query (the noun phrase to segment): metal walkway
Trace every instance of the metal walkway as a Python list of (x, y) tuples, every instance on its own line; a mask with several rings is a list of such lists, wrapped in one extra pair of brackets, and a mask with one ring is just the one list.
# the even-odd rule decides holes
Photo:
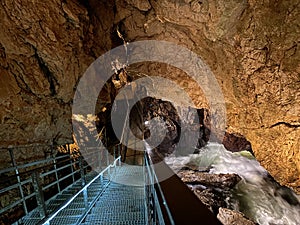
[[(46, 220), (40, 221), (37, 212), (24, 218), (24, 224), (36, 224), (67, 225), (76, 224), (123, 225), (143, 225), (147, 224), (146, 219), (146, 199), (143, 169), (138, 166), (133, 168), (125, 165), (123, 166), (115, 166), (106, 168), (103, 172), (94, 177), (86, 186), (86, 188), (82, 189), (78, 192), (65, 204), (60, 206), (60, 208), (54, 213), (48, 216)], [(60, 203), (60, 200), (66, 199), (72, 192), (73, 188), (69, 188), (64, 194), (58, 196), (53, 202)], [(122, 183), (131, 181), (132, 179), (134, 185), (124, 185)], [(37, 214), (37, 219), (32, 216)]]
[[(40, 208), (34, 210), (22, 219), (22, 224), (27, 224), (64, 225), (83, 224), (87, 225), (91, 224), (102, 225), (130, 225), (165, 224), (161, 213), (154, 216), (154, 211), (149, 210), (149, 201), (145, 183), (145, 170), (143, 166), (138, 166), (120, 165), (120, 157), (115, 160), (113, 164), (104, 169), (101, 173), (97, 174), (89, 175), (90, 180), (83, 188), (78, 191), (77, 187), (81, 185), (78, 181), (65, 190), (48, 204), (47, 208), (48, 212), (52, 208), (57, 208), (42, 220), (40, 218)], [(152, 197), (156, 193), (151, 193)]]
[[(93, 199), (97, 196), (97, 194), (103, 190), (108, 183), (108, 180), (103, 179), (102, 182), (100, 179), (93, 181), (94, 177), (96, 177), (96, 173), (92, 172), (85, 177), (88, 182), (94, 181), (91, 184), (87, 189), (88, 196), (83, 192), (82, 187), (82, 182), (83, 181), (79, 180), (64, 190), (49, 201), (45, 203), (45, 210), (41, 206), (36, 208), (32, 211), (22, 218), (19, 224), (30, 225), (42, 224), (41, 213), (43, 211), (47, 212), (48, 217), (53, 217), (51, 220), (51, 224), (76, 224), (80, 217), (85, 211), (88, 205), (85, 203), (91, 203)], [(65, 205), (67, 208), (62, 209)]]
[[(88, 149), (93, 160), (88, 161), (93, 163), (95, 171), (90, 169), (91, 163), (87, 164), (85, 160), (89, 155), (85, 154), (85, 157), (79, 156), (74, 157), (66, 155), (56, 157), (52, 156), (46, 159), (22, 164), (17, 163), (12, 154), (12, 167), (6, 168), (0, 171), (1, 176), (6, 176), (7, 182), (3, 182), (0, 191), (0, 196), (6, 194), (14, 193), (19, 196), (0, 209), (0, 214), (2, 218), (1, 224), (26, 225), (69, 225), (73, 224), (138, 225), (152, 225), (156, 224), (165, 225), (162, 211), (160, 207), (159, 198), (164, 201), (163, 194), (156, 190), (153, 183), (158, 183), (153, 170), (149, 163), (149, 159), (144, 157), (143, 165), (129, 165), (121, 163), (121, 156), (119, 147), (115, 149), (114, 157), (110, 156), (99, 148)], [(13, 214), (18, 210), (22, 210), (24, 215), (20, 218), (13, 219), (14, 221), (6, 219), (6, 215)], [(167, 204), (164, 204), (165, 211), (167, 211)], [(13, 182), (13, 184), (7, 185), (5, 184)], [(25, 190), (31, 190), (27, 193)]]
[[(0, 195), (13, 193), (19, 196), (0, 209), (0, 216), (4, 217), (10, 213), (15, 216), (15, 210), (23, 209), (23, 214), (21, 218), (17, 218), (12, 222), (8, 220), (0, 220), (0, 224), (27, 225), (73, 225), (77, 224), (116, 225), (179, 225), (194, 224), (193, 221), (198, 221), (200, 215), (203, 224), (221, 225), (214, 216), (180, 180), (176, 175), (160, 183), (158, 177), (170, 169), (166, 167), (162, 171), (151, 163), (148, 155), (144, 154), (143, 165), (137, 166), (122, 164), (121, 159), (120, 149), (116, 149), (114, 156), (110, 158), (107, 154), (102, 154), (101, 149), (96, 148), (91, 150), (91, 156), (94, 161), (90, 160), (98, 172), (90, 169), (91, 164), (86, 164), (83, 157), (71, 158), (67, 155), (55, 157), (50, 157), (44, 160), (19, 165), (13, 160), (12, 167), (0, 170), (0, 174), (3, 178), (7, 174), (7, 182), (16, 182), (0, 188)], [(32, 192), (26, 192), (29, 188)]]
[[(144, 182), (144, 176), (142, 168), (137, 167), (133, 169), (127, 166), (119, 166), (115, 168), (112, 180), (107, 187), (90, 212), (87, 216), (83, 224), (90, 224), (105, 225), (109, 224), (114, 225), (143, 225), (147, 224), (146, 219), (147, 218), (146, 211), (146, 198)], [(122, 183), (131, 181), (138, 186), (128, 185), (122, 184)]]

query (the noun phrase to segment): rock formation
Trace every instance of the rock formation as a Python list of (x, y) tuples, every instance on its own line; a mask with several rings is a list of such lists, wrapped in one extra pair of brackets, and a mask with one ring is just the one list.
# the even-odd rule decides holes
[[(189, 0), (117, 0), (113, 1), (95, 0), (38, 1), (26, 0), (2, 0), (0, 7), (0, 86), (0, 103), (1, 107), (0, 118), (0, 137), (2, 146), (22, 144), (30, 142), (38, 143), (53, 142), (60, 144), (72, 142), (71, 108), (73, 95), (79, 79), (90, 64), (98, 57), (110, 49), (126, 42), (149, 39), (170, 41), (188, 48), (200, 56), (211, 69), (217, 79), (225, 97), (227, 118), (227, 132), (241, 134), (250, 141), (256, 157), (267, 170), (280, 182), (294, 188), (300, 194), (300, 76), (300, 53), (299, 49), (300, 37), (300, 6), (297, 1), (290, 0), (284, 1), (271, 0), (265, 1), (246, 0), (242, 1), (232, 0), (227, 1)], [(196, 106), (200, 108), (206, 107), (205, 98), (199, 87), (188, 77), (176, 69), (150, 63), (145, 65), (132, 65), (128, 70), (141, 71), (149, 75), (157, 73), (175, 81), (189, 93)]]
[(231, 197), (231, 192), (234, 187), (241, 179), (237, 174), (214, 174), (192, 170), (190, 168), (186, 168), (186, 169), (179, 171), (178, 175), (185, 184), (187, 184), (194, 193), (217, 217), (224, 225), (231, 224), (242, 225), (243, 224), (255, 225), (255, 223), (247, 218), (241, 213), (237, 211), (230, 209), (231, 207), (228, 202)]
[(253, 222), (244, 217), (244, 215), (240, 213), (233, 210), (228, 209), (224, 208), (219, 208), (219, 213), (217, 216), (218, 219), (225, 225), (242, 225), (240, 224), (247, 225), (254, 225), (257, 224)]

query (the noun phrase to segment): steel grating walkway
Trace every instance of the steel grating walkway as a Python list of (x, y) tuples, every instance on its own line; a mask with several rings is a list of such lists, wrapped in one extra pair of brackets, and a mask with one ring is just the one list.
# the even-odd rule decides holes
[(146, 211), (146, 197), (145, 193), (144, 180), (143, 167), (139, 166), (128, 166), (120, 166), (115, 168), (114, 175), (112, 176), (112, 180), (92, 209), (90, 213), (87, 216), (83, 224), (87, 224), (106, 225), (110, 224), (113, 225), (143, 225), (147, 224), (146, 219), (147, 215), (145, 215)]
[[(39, 211), (35, 210), (23, 217), (22, 224), (27, 225), (45, 224), (58, 225), (85, 224), (84, 225), (94, 224), (103, 225), (142, 225), (147, 224), (146, 205), (146, 198), (144, 182), (143, 166), (130, 166), (125, 165), (121, 166), (116, 166), (110, 169), (109, 173), (105, 176), (101, 176), (92, 181), (96, 173), (89, 174), (87, 182), (93, 181), (86, 189), (86, 191), (82, 191), (80, 180), (75, 183), (53, 199), (47, 202), (46, 206), (49, 213), (46, 219), (41, 222)], [(69, 204), (63, 206), (68, 200)], [(77, 197), (72, 198), (77, 192)], [(57, 213), (57, 208), (60, 211)], [(81, 189), (81, 193), (78, 193)]]
[[(85, 205), (83, 193), (80, 193), (78, 197), (73, 200), (71, 204), (62, 211), (52, 220), (51, 224), (76, 224), (75, 217), (78, 218), (86, 209), (86, 205)], [(69, 200), (77, 193), (82, 189), (82, 182), (83, 181), (79, 180), (64, 190), (53, 198), (49, 199), (45, 204), (48, 215), (51, 215), (65, 203)], [(87, 198), (88, 202), (92, 202), (92, 200), (96, 197), (99, 192), (105, 188), (109, 181), (106, 179), (98, 179), (93, 182), (88, 188), (88, 194)], [(22, 224), (27, 225), (35, 225), (41, 223), (40, 213), (38, 207), (32, 211), (24, 217), (22, 219)], [(92, 172), (86, 175), (86, 182), (90, 182), (97, 174), (96, 172)], [(64, 218), (67, 217), (67, 219)]]
[(177, 225), (193, 224), (200, 219), (205, 224), (221, 224), (217, 219), (175, 174), (168, 179), (160, 183), (158, 177), (165, 176), (166, 171), (171, 170), (165, 163), (159, 166), (150, 164), (149, 156), (145, 155), (144, 166), (137, 166), (121, 164), (119, 156), (115, 161), (100, 172), (90, 172), (80, 179), (49, 200), (45, 202), (46, 211), (43, 215), (40, 206), (12, 225), (73, 225), (77, 224), (86, 225), (168, 225), (175, 225), (175, 220)]

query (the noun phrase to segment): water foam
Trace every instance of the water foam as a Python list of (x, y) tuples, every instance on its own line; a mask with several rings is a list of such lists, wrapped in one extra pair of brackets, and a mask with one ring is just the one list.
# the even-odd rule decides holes
[(281, 186), (271, 178), (267, 171), (251, 155), (244, 152), (233, 153), (226, 150), (223, 145), (216, 143), (208, 143), (208, 145), (201, 149), (199, 154), (194, 154), (187, 156), (175, 157), (174, 155), (166, 158), (165, 160), (176, 172), (185, 165), (189, 164), (194, 166), (198, 166), (199, 170), (209, 169), (210, 173), (220, 174), (233, 173), (238, 174), (242, 179), (236, 186), (233, 191), (230, 206), (232, 208), (243, 212), (245, 215), (261, 225), (300, 225), (300, 197), (295, 194), (291, 189)]

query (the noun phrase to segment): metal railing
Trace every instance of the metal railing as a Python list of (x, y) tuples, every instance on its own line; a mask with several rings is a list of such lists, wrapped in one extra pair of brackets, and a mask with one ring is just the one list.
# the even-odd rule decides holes
[(121, 155), (114, 160), (112, 164), (109, 165), (99, 173), (71, 198), (66, 202), (58, 209), (38, 224), (46, 225), (50, 225), (51, 221), (61, 212), (67, 207), (77, 198), (82, 194), (83, 194), (86, 207), (85, 211), (83, 212), (81, 216), (80, 214), (75, 224), (79, 224), (82, 222), (98, 200), (102, 193), (109, 184), (109, 183), (106, 184), (102, 191), (98, 191), (100, 192), (95, 196), (91, 202), (88, 202), (88, 188), (98, 179), (103, 179), (104, 174), (107, 173), (108, 178), (110, 175), (110, 168), (116, 167), (121, 161)]
[[(40, 163), (44, 163), (46, 164), (50, 162), (50, 159), (46, 159), (39, 162), (33, 162), (20, 165), (20, 160), (26, 161), (30, 161), (30, 157), (27, 156), (29, 155), (26, 150), (30, 148), (34, 148), (39, 154), (38, 158), (42, 156), (49, 157), (54, 151), (53, 145), (45, 146), (47, 145), (25, 145), (27, 146), (9, 147), (0, 147), (1, 161), (1, 167), (9, 167), (0, 170), (1, 181), (0, 182), (0, 192), (1, 204), (0, 215), (9, 210), (21, 204), (25, 213), (28, 213), (28, 207), (26, 201), (34, 196), (34, 194), (30, 192), (30, 183), (33, 181), (28, 171), (39, 166)], [(13, 196), (14, 201), (8, 204), (4, 201), (2, 201), (8, 193)], [(15, 155), (15, 149), (22, 153), (17, 158)]]
[[(175, 225), (175, 223), (170, 211), (162, 190), (158, 179), (154, 170), (152, 162), (147, 153), (146, 151), (144, 156), (145, 170), (145, 180), (146, 186), (145, 184), (146, 200), (146, 216), (149, 225), (165, 225), (167, 220), (169, 225)], [(163, 210), (165, 211), (165, 215), (163, 214)]]
[[(46, 206), (48, 203), (64, 190), (72, 185), (76, 181), (81, 180), (81, 187), (86, 187), (86, 176), (91, 169), (91, 167), (101, 169), (101, 165), (106, 166), (109, 162), (107, 155), (107, 160), (100, 157), (100, 147), (86, 148), (84, 156), (76, 154), (76, 157), (71, 154), (67, 154), (55, 157), (53, 154), (42, 160), (26, 163), (19, 165), (15, 159), (13, 152), (15, 148), (7, 148), (11, 158), (11, 167), (0, 170), (0, 175), (1, 179), (0, 184), (0, 197), (6, 200), (1, 202), (0, 213), (0, 222), (7, 223), (12, 223), (19, 219), (14, 217), (15, 221), (7, 221), (7, 215), (12, 214), (14, 209), (22, 212), (19, 217), (22, 217), (28, 214), (34, 209), (38, 209), (41, 219), (45, 218), (50, 212), (47, 211)], [(89, 165), (84, 158), (90, 158)], [(48, 146), (52, 150), (53, 150), (53, 146)], [(5, 150), (3, 147), (1, 151)]]
[[(102, 179), (105, 172), (108, 178), (111, 172), (111, 168), (121, 165), (121, 146), (116, 146), (113, 149), (113, 162), (109, 157), (107, 151), (103, 151), (98, 147), (90, 147), (82, 150), (83, 156), (77, 154), (74, 158), (72, 154), (67, 154), (59, 156), (49, 155), (45, 159), (19, 165), (15, 160), (13, 153), (13, 149), (7, 149), (11, 156), (12, 165), (11, 167), (0, 170), (1, 182), (5, 183), (5, 187), (1, 187), (0, 192), (0, 196), (9, 196), (12, 192), (15, 197), (12, 201), (0, 208), (0, 217), (5, 214), (18, 207), (23, 211), (22, 216), (30, 215), (35, 209), (39, 214), (39, 224), (48, 224), (73, 201), (81, 195), (86, 196), (87, 201), (88, 189), (97, 179)], [(148, 225), (164, 225), (168, 224), (175, 225), (174, 221), (154, 170), (151, 160), (145, 151), (144, 161), (145, 189), (145, 215)], [(72, 186), (76, 181), (80, 184), (76, 193), (56, 208), (51, 211), (47, 208), (49, 202), (53, 200), (66, 189)], [(92, 200), (87, 202), (85, 211), (78, 218), (77, 224), (82, 222), (100, 196), (101, 190)], [(87, 180), (87, 176), (92, 168), (100, 171)], [(20, 224), (23, 220), (17, 217), (14, 221), (9, 221), (9, 223)], [(102, 152), (106, 152), (105, 156)]]

